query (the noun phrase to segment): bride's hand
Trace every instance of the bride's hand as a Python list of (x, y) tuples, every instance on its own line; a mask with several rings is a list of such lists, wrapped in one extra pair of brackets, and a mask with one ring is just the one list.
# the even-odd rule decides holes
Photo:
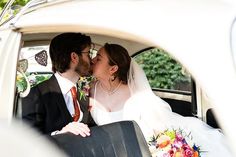
[(76, 135), (81, 135), (83, 137), (90, 136), (90, 130), (88, 126), (87, 125), (87, 124), (76, 122), (72, 122), (68, 124), (59, 131), (58, 134), (70, 132)]

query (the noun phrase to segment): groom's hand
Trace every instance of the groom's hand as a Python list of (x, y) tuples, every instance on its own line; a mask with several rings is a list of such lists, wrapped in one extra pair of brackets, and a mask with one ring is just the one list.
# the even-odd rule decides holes
[(72, 122), (68, 124), (59, 131), (58, 134), (70, 132), (76, 135), (81, 135), (83, 137), (90, 136), (90, 130), (88, 126), (87, 125), (87, 124), (76, 122)]

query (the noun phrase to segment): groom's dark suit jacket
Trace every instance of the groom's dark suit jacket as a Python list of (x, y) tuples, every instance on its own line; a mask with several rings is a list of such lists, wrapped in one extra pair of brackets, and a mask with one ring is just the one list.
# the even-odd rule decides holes
[[(45, 134), (49, 134), (54, 131), (60, 130), (69, 123), (73, 121), (73, 119), (67, 108), (66, 104), (55, 75), (51, 75), (53, 76), (48, 80), (43, 82), (32, 88), (28, 96), (22, 99), (22, 116), (23, 120), (30, 124), (32, 126), (36, 128), (41, 132)], [(81, 100), (78, 99), (80, 107), (83, 112), (83, 117), (82, 122), (88, 124), (89, 126), (94, 125), (94, 121), (93, 121), (89, 111), (88, 112), (89, 104), (89, 100), (86, 96), (86, 100), (83, 99)]]

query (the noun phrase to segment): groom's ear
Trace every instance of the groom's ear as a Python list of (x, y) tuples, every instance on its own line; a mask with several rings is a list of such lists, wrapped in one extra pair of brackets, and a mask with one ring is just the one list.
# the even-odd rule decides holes
[(111, 70), (111, 74), (112, 74), (116, 72), (117, 72), (119, 67), (117, 65), (113, 65), (115, 66), (112, 66), (110, 72)]
[(70, 56), (71, 58), (71, 62), (75, 63), (78, 62), (78, 54), (74, 53), (76, 52), (71, 52)]

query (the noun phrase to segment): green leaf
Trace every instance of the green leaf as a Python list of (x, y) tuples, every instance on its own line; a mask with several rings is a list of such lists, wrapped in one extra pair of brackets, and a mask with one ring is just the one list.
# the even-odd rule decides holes
[(183, 75), (182, 70), (182, 66), (177, 62), (167, 53), (163, 50), (161, 49), (155, 48), (146, 51), (142, 53), (135, 57), (135, 59), (139, 65), (143, 68), (151, 86), (157, 88), (174, 89), (176, 84), (184, 82), (189, 83), (191, 79), (188, 75)]

